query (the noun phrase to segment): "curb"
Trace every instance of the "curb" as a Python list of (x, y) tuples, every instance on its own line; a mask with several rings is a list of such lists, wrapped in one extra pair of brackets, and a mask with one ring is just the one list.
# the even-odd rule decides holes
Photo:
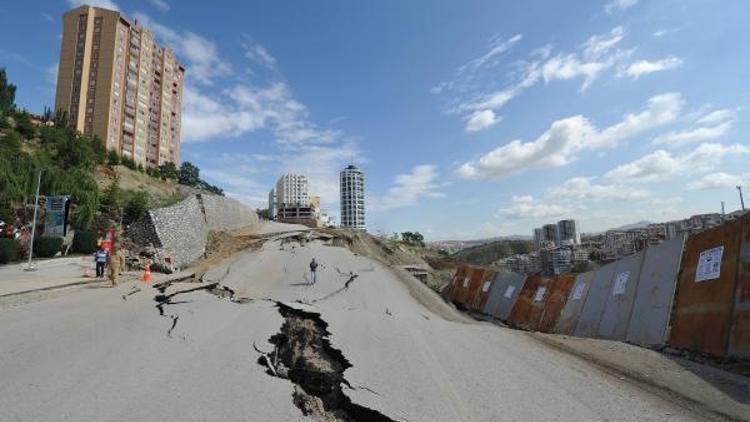
[(50, 291), (64, 288), (77, 286), (81, 285), (92, 284), (100, 282), (107, 282), (106, 278), (101, 280), (81, 281), (57, 285), (34, 289), (26, 290), (10, 293), (0, 295), (0, 298), (4, 298), (22, 295), (37, 292)]
[(709, 404), (688, 396), (664, 383), (657, 382), (647, 376), (623, 366), (603, 360), (591, 353), (587, 353), (575, 348), (547, 337), (538, 335), (534, 332), (529, 332), (530, 337), (560, 351), (582, 360), (599, 368), (621, 379), (626, 378), (632, 382), (638, 383), (642, 387), (681, 407), (685, 407), (696, 412), (696, 409), (687, 406), (699, 407), (698, 412), (703, 416), (711, 416), (733, 421), (745, 421), (750, 420), (730, 414)]

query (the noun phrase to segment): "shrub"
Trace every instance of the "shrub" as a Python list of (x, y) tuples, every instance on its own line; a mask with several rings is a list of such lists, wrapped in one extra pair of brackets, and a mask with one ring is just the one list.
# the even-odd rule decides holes
[(35, 138), (36, 134), (36, 126), (31, 120), (30, 116), (27, 112), (23, 111), (16, 114), (15, 118), (16, 122), (16, 129), (21, 135), (27, 139)]
[(72, 247), (73, 252), (77, 253), (86, 254), (93, 254), (97, 249), (97, 241), (99, 237), (99, 234), (95, 232), (77, 231), (74, 236)]
[(5, 264), (9, 262), (17, 259), (18, 245), (14, 239), (0, 238), (0, 264)]
[(127, 202), (124, 208), (123, 223), (127, 225), (136, 221), (144, 214), (148, 211), (149, 197), (147, 193), (142, 191), (140, 192), (134, 192)]
[(109, 150), (107, 154), (107, 164), (110, 166), (115, 166), (120, 164), (120, 158), (116, 151), (112, 150)]
[(34, 254), (39, 257), (52, 257), (61, 251), (63, 241), (62, 237), (43, 236), (34, 240)]

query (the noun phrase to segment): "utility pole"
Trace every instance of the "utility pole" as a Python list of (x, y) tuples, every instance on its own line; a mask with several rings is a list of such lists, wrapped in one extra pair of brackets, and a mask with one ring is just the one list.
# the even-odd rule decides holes
[(721, 209), (722, 221), (726, 220), (725, 219), (725, 202), (723, 201), (721, 201)]
[(27, 267), (23, 270), (28, 271), (34, 271), (37, 269), (32, 266), (33, 247), (34, 243), (35, 231), (37, 216), (39, 197), (40, 186), (41, 180), (42, 170), (40, 169), (38, 173), (38, 177), (36, 190), (34, 210), (33, 216), (31, 236), (29, 247), (28, 256), (28, 262)]
[(741, 185), (737, 185), (736, 188), (738, 189), (741, 203), (741, 208), (744, 212), (745, 208), (744, 201), (742, 191), (742, 187)]

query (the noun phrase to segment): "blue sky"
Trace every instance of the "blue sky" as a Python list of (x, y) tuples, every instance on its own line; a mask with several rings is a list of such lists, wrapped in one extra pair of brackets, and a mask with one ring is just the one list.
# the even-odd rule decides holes
[[(338, 215), (338, 171), (352, 160), (367, 173), (368, 229), (385, 232), (418, 230), (431, 239), (463, 239), (529, 233), (533, 227), (562, 218), (578, 218), (583, 231), (596, 231), (641, 220), (660, 221), (719, 210), (722, 199), (730, 211), (740, 207), (735, 184), (750, 184), (748, 121), (750, 54), (749, 3), (743, 0), (714, 2), (693, 0), (505, 1), (227, 1), (202, 2), (169, 0), (93, 0), (88, 3), (116, 8), (152, 28), (161, 41), (172, 46), (187, 67), (182, 158), (198, 164), (204, 177), (250, 205), (263, 206), (268, 190), (283, 171), (306, 173), (331, 214)], [(0, 3), (0, 64), (18, 86), (17, 103), (35, 112), (53, 103), (62, 14), (79, 0), (8, 1)]]

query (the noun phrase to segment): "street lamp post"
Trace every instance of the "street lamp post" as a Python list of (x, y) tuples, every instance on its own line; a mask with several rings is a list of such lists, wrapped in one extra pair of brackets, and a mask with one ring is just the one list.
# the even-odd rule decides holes
[(745, 209), (744, 200), (742, 192), (742, 187), (741, 185), (737, 185), (736, 188), (738, 189), (741, 203), (741, 208), (744, 212)]
[(33, 216), (31, 236), (29, 247), (28, 260), (28, 264), (24, 271), (34, 271), (37, 269), (32, 266), (32, 259), (35, 231), (37, 216), (39, 197), (40, 186), (41, 180), (42, 170), (40, 169), (38, 173), (38, 177), (36, 190), (34, 211)]

